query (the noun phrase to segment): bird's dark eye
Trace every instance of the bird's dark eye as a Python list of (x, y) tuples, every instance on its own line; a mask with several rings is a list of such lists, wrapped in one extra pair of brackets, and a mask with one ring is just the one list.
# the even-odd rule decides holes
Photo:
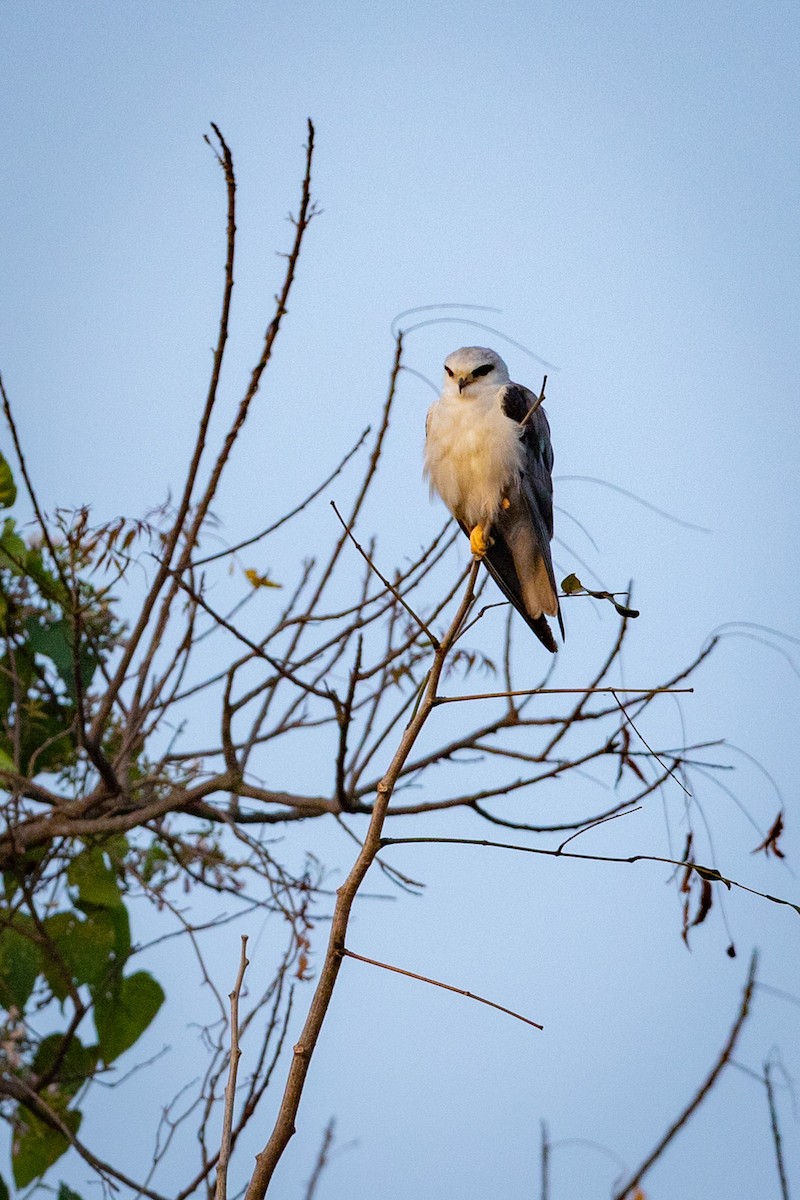
[(494, 368), (494, 364), (488, 363), (474, 369), (472, 372), (473, 377), (480, 377), (488, 375)]
[(454, 374), (452, 370), (446, 365), (445, 366), (445, 370), (447, 374), (450, 378), (454, 378)]

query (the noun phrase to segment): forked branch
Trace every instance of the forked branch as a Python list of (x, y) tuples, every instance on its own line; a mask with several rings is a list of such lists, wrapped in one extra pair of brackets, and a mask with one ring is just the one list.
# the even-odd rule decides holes
[(387, 771), (379, 783), (368, 830), (361, 849), (346, 880), (337, 893), (327, 950), (305, 1024), (294, 1050), (281, 1105), (272, 1134), (256, 1160), (256, 1166), (246, 1193), (246, 1200), (263, 1200), (279, 1161), (295, 1130), (295, 1121), (311, 1059), (331, 1001), (346, 945), (346, 937), (353, 901), (381, 846), (381, 833), (393, 791), (403, 765), (432, 711), (444, 665), (473, 602), (479, 563), (473, 563), (461, 601), (450, 625), (434, 654), (423, 698), (405, 730)]
[(653, 1165), (659, 1159), (673, 1139), (694, 1113), (712, 1089), (724, 1067), (729, 1063), (743, 1026), (749, 1013), (757, 966), (757, 954), (754, 952), (751, 958), (747, 979), (738, 1011), (727, 1040), (722, 1051), (709, 1074), (690, 1102), (669, 1128), (653, 1150), (622, 1188), (616, 1192), (613, 1200), (627, 1200)]

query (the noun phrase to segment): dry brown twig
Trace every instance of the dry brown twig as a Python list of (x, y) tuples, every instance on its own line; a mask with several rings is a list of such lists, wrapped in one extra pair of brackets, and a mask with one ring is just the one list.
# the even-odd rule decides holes
[(755, 951), (751, 958), (747, 977), (738, 1011), (727, 1040), (711, 1071), (689, 1103), (668, 1129), (653, 1150), (622, 1187), (615, 1192), (613, 1200), (628, 1200), (649, 1170), (663, 1154), (673, 1139), (694, 1113), (713, 1088), (719, 1076), (730, 1060), (742, 1029), (749, 1014), (758, 960)]
[(347, 947), (341, 951), (342, 956), (349, 957), (361, 962), (446, 990), (491, 1007), (539, 1030), (545, 1028), (541, 1024), (517, 1012), (486, 998), (469, 991), (417, 973), (358, 954)]
[(763, 1076), (767, 1098), (770, 1121), (770, 1126), (781, 1193), (782, 1200), (790, 1200), (788, 1183), (782, 1145), (782, 1139), (779, 1124), (772, 1077), (773, 1063), (768, 1059), (764, 1064)]
[(239, 1043), (239, 1002), (246, 969), (249, 964), (246, 953), (248, 937), (242, 934), (241, 941), (241, 952), (238, 973), (233, 989), (230, 993), (230, 1053), (229, 1076), (225, 1090), (224, 1110), (215, 1193), (215, 1200), (226, 1200), (227, 1188), (227, 1175), (231, 1149), (236, 1082), (241, 1051)]
[(305, 1196), (305, 1200), (313, 1200), (322, 1173), (329, 1160), (330, 1151), (333, 1144), (335, 1128), (335, 1118), (331, 1117), (324, 1131), (322, 1140), (313, 1171), (309, 1179)]

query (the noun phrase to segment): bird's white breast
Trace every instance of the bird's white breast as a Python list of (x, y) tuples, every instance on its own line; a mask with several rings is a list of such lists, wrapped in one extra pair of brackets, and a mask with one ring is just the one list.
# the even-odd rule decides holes
[(429, 409), (425, 457), (425, 470), (431, 486), (441, 497), (454, 516), (471, 528), (478, 524), (491, 523), (496, 516), (505, 493), (519, 472), (523, 454), (519, 426), (504, 414), (499, 403), (500, 393), (494, 389), (482, 391), (475, 390), (475, 394), (467, 397), (444, 396)]

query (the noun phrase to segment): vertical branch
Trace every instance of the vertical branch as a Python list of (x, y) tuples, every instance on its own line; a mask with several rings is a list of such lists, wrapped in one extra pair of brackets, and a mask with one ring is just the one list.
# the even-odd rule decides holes
[(541, 1173), (540, 1200), (549, 1200), (550, 1189), (549, 1186), (549, 1166), (551, 1149), (551, 1145), (548, 1138), (548, 1133), (546, 1124), (543, 1119), (541, 1122), (541, 1149), (540, 1153)]
[(324, 1131), (322, 1142), (312, 1174), (308, 1182), (305, 1200), (313, 1200), (321, 1174), (327, 1164), (334, 1137), (335, 1125), (335, 1118), (331, 1117)]
[[(0, 397), (25, 485), (52, 562), (64, 590), (64, 597), (61, 602), (72, 627), (73, 644), (72, 649), (77, 721), (76, 730), (78, 744), (84, 748), (111, 795), (119, 793), (121, 789), (112, 767), (105, 758), (95, 738), (87, 733), (85, 718), (84, 690), (80, 664), (80, 646), (81, 634), (80, 603), (76, 576), (73, 568), (72, 585), (67, 577), (64, 566), (55, 549), (45, 518), (30, 477), (6, 389), (0, 375)], [(19, 724), (18, 720), (14, 729), (18, 741)], [(19, 714), (19, 703), (15, 708)], [(19, 762), (18, 754), (14, 762)]]
[(246, 1192), (246, 1200), (263, 1200), (279, 1161), (295, 1130), (295, 1121), (312, 1056), (331, 1002), (343, 956), (351, 909), (356, 895), (380, 848), (382, 828), (397, 779), (408, 756), (435, 705), (437, 690), (446, 659), (473, 602), (479, 563), (473, 562), (463, 596), (452, 622), (435, 652), (424, 696), (415, 714), (407, 726), (386, 773), (379, 783), (367, 833), (360, 852), (346, 880), (338, 890), (332, 918), (328, 945), (304, 1027), (295, 1046), (280, 1108), (272, 1133), (263, 1150), (257, 1155), (256, 1166)]
[(225, 278), (218, 333), (207, 395), (183, 491), (174, 522), (165, 542), (161, 563), (143, 605), (138, 619), (126, 643), (126, 647), (114, 676), (101, 702), (93, 724), (92, 736), (96, 737), (107, 719), (117, 694), (122, 686), (134, 655), (147, 626), (159, 595), (168, 577), (170, 565), (188, 512), (200, 462), (205, 446), (208, 427), (216, 400), (223, 359), (228, 338), (231, 300), (234, 283), (234, 270), (236, 231), (236, 182), (232, 155), (218, 127), (211, 125), (220, 143), (221, 152), (216, 155), (225, 175), (227, 199), (227, 220)]
[(114, 796), (122, 793), (123, 788), (113, 768), (104, 755), (97, 740), (88, 733), (86, 726), (86, 710), (82, 670), (80, 658), (80, 649), (83, 629), (82, 625), (76, 581), (72, 594), (72, 607), (69, 615), (72, 632), (72, 661), (75, 694), (76, 714), (76, 743), (85, 750), (90, 760), (98, 772), (109, 794)]
[[(360, 489), (345, 525), (345, 530), (337, 540), (314, 591), (307, 603), (305, 611), (284, 654), (285, 661), (292, 660), (309, 622), (317, 607), (332, 575), (342, 550), (348, 539), (347, 530), (354, 527), (378, 467), (395, 397), (402, 358), (402, 332), (397, 338), (387, 394), (369, 462)], [(266, 719), (280, 680), (276, 679), (265, 696), (258, 719), (259, 725)], [(242, 764), (246, 765), (248, 750)]]
[(359, 635), (354, 663), (351, 672), (347, 695), (337, 715), (340, 728), (339, 737), (339, 744), (336, 762), (335, 785), (336, 796), (340, 809), (348, 810), (351, 806), (346, 789), (346, 768), (349, 732), (352, 721), (355, 694), (360, 675), (363, 645), (363, 637)]
[(59, 559), (56, 553), (45, 518), (28, 472), (17, 429), (3, 380), (0, 374), (0, 396), (26, 489), (44, 539), (56, 569), (66, 590), (70, 591)]
[[(245, 423), (253, 400), (258, 392), (262, 376), (271, 357), (272, 350), (285, 314), (299, 259), (305, 232), (315, 212), (311, 197), (311, 170), (314, 147), (314, 126), (309, 119), (305, 167), (298, 215), (293, 220), (295, 236), (291, 251), (287, 256), (287, 266), (281, 291), (275, 298), (276, 306), (274, 315), (265, 333), (260, 356), (251, 373), (250, 381), (212, 468), (206, 485), (187, 527), (183, 530), (183, 549), (175, 570), (170, 572), (166, 554), (158, 571), (173, 575), (170, 587), (162, 602), (160, 613), (151, 637), (148, 648), (138, 669), (138, 678), (132, 712), (138, 708), (144, 691), (147, 674), (166, 627), (172, 603), (181, 585), (180, 577), (191, 561), (191, 555), (235, 443)], [(144, 708), (145, 713), (150, 705), (146, 702)]]
[(275, 296), (276, 309), (265, 333), (260, 356), (252, 371), (249, 384), (213, 468), (205, 490), (200, 500), (190, 528), (187, 532), (180, 570), (184, 568), (191, 554), (197, 535), (215, 494), (220, 478), (233, 446), (246, 419), (252, 401), (259, 390), (260, 382), (271, 355), (287, 305), (300, 255), (304, 234), (315, 212), (311, 199), (311, 170), (314, 148), (314, 126), (309, 119), (305, 169), (303, 178), (300, 203), (297, 217), (292, 219), (295, 229), (295, 236), (291, 251), (287, 256), (287, 265), (281, 292)]
[[(391, 371), (387, 396), (369, 462), (361, 487), (348, 517), (344, 523), (345, 529), (336, 542), (334, 549), (308, 606), (305, 616), (310, 616), (315, 609), (330, 578), (343, 547), (348, 539), (348, 531), (353, 529), (376, 472), (383, 448), (383, 444), (388, 428), (402, 362), (403, 334), (399, 333), (396, 340), (395, 353)], [(297, 637), (288, 654), (293, 654), (296, 642), (304, 626), (300, 626)]]
[(730, 1060), (742, 1028), (749, 1013), (757, 964), (757, 953), (753, 952), (745, 986), (737, 1015), (725, 1045), (709, 1075), (688, 1105), (667, 1131), (652, 1152), (625, 1185), (615, 1193), (614, 1200), (625, 1200), (639, 1183), (665, 1150), (672, 1140), (697, 1109), (713, 1087), (722, 1071)]
[(781, 1194), (782, 1200), (790, 1200), (787, 1180), (782, 1150), (782, 1143), (774, 1094), (774, 1089), (770, 1075), (772, 1064), (768, 1060), (764, 1065), (764, 1080), (766, 1088), (770, 1119), (771, 1130), (774, 1146), (776, 1163), (781, 1187)]
[(242, 934), (240, 961), (238, 973), (233, 989), (230, 993), (231, 1024), (230, 1043), (230, 1062), (229, 1077), (226, 1084), (223, 1123), (216, 1181), (215, 1200), (226, 1200), (227, 1174), (232, 1141), (233, 1115), (238, 1067), (240, 1057), (238, 1005), (245, 972), (249, 962), (246, 955), (248, 937)]
[(313, 601), (311, 605), (315, 605), (332, 571), (344, 545), (348, 538), (348, 531), (353, 529), (375, 475), (382, 452), (383, 444), (388, 428), (402, 362), (403, 335), (401, 331), (396, 337), (395, 354), (390, 375), (389, 387), (381, 421), (365, 476), (361, 488), (345, 525), (345, 530), (339, 538)]

